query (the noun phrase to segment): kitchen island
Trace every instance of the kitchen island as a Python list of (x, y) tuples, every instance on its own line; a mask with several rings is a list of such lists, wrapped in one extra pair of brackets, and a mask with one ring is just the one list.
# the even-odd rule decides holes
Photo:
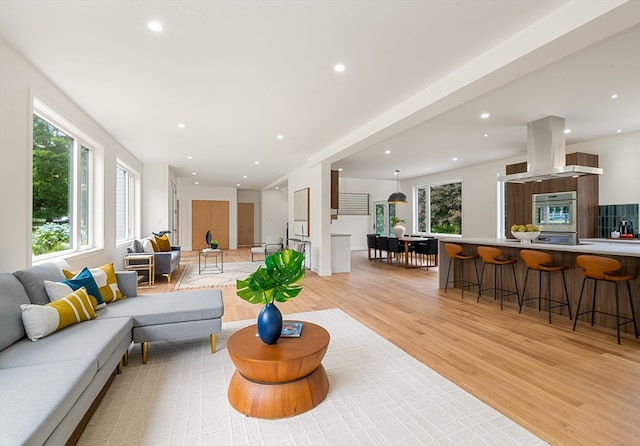
[[(570, 267), (565, 273), (572, 314), (575, 314), (583, 279), (582, 270), (576, 263), (576, 256), (583, 254), (598, 255), (612, 258), (622, 263), (622, 271), (628, 274), (640, 274), (640, 245), (636, 239), (627, 241), (600, 239), (583, 240), (579, 245), (563, 245), (528, 243), (522, 243), (518, 240), (510, 239), (475, 238), (441, 238), (439, 242), (440, 267), (439, 272), (439, 287), (445, 289), (449, 259), (444, 244), (450, 242), (463, 246), (465, 253), (476, 253), (477, 246), (493, 246), (502, 249), (504, 258), (517, 259), (516, 270), (518, 290), (521, 294), (527, 267), (519, 255), (522, 249), (540, 250), (550, 254), (554, 264), (562, 264)], [(610, 313), (615, 313), (615, 299), (614, 284), (599, 282), (598, 287), (597, 309)], [(640, 321), (640, 278), (630, 282), (636, 320)], [(631, 310), (625, 285), (620, 287), (620, 315), (631, 315)], [(537, 296), (538, 272), (532, 272), (529, 276), (529, 282), (527, 286), (527, 297)], [(615, 317), (597, 314), (594, 324), (615, 329)], [(588, 281), (582, 303), (581, 312), (590, 307), (593, 294), (593, 282)], [(558, 277), (552, 277), (552, 294), (557, 297), (563, 296), (562, 282)], [(483, 288), (493, 287), (493, 271), (488, 267), (483, 280)], [(511, 274), (504, 274), (504, 288), (515, 289), (515, 285)], [(476, 281), (474, 269), (468, 265), (465, 269), (466, 280)], [(523, 311), (537, 311), (537, 302), (527, 301)], [(517, 309), (517, 296), (505, 296), (505, 303), (510, 302), (512, 307)], [(569, 316), (566, 307), (552, 309), (553, 313)], [(633, 333), (632, 323), (621, 326), (622, 332)], [(457, 261), (454, 272), (456, 280), (460, 279), (459, 263)], [(544, 286), (542, 295), (546, 296), (546, 277), (543, 277)], [(482, 268), (482, 261), (478, 258), (477, 263), (479, 273)], [(586, 321), (591, 319), (582, 314), (580, 321)], [(577, 329), (585, 329), (585, 323), (579, 324)], [(546, 302), (543, 301), (543, 311), (546, 311)], [(509, 305), (505, 305), (505, 310), (509, 310)], [(478, 288), (471, 288), (471, 293)]]

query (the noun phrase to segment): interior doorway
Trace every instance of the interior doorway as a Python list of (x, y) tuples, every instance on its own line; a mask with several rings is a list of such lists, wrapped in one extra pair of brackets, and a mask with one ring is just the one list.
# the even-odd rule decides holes
[(200, 200), (192, 200), (192, 250), (198, 250), (207, 248), (206, 241), (206, 232), (210, 229), (213, 239), (218, 240), (218, 249), (229, 249), (229, 201)]
[(254, 203), (238, 203), (238, 247), (248, 246), (251, 247), (254, 243)]

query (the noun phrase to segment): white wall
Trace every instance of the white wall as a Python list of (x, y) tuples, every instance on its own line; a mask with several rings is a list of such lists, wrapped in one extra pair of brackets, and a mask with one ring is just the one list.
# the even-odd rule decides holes
[(142, 174), (142, 195), (141, 199), (142, 217), (142, 237), (152, 236), (152, 232), (158, 232), (164, 230), (171, 230), (170, 208), (171, 190), (171, 180), (172, 174), (168, 165), (160, 164), (144, 164)]
[(32, 95), (34, 95), (97, 142), (103, 147), (104, 169), (103, 192), (94, 203), (103, 227), (97, 243), (102, 247), (68, 259), (74, 269), (85, 264), (98, 265), (113, 261), (117, 268), (121, 268), (122, 258), (115, 245), (115, 180), (116, 158), (121, 158), (137, 171), (142, 171), (141, 163), (96, 122), (74, 103), (45, 76), (2, 40), (0, 40), (0, 195), (4, 211), (0, 223), (0, 272), (10, 272), (31, 265), (31, 223), (32, 189), (31, 176), (32, 150), (31, 146), (32, 120)]
[[(181, 249), (188, 251), (192, 250), (192, 200), (206, 200), (229, 201), (229, 249), (237, 249), (237, 193), (236, 188), (226, 187), (212, 187), (190, 184), (179, 178), (178, 181), (178, 199), (180, 203), (179, 207), (180, 231)], [(202, 233), (202, 237), (206, 236)]]
[[(280, 189), (276, 190), (267, 190), (262, 192), (262, 217), (261, 222), (262, 228), (261, 237), (255, 240), (259, 242), (264, 242), (268, 236), (282, 236), (285, 245), (287, 244), (286, 237), (286, 230), (288, 218), (288, 189)], [(291, 231), (289, 234), (291, 238)]]
[(599, 179), (599, 205), (640, 203), (640, 132), (631, 132), (610, 137), (593, 140), (578, 144), (567, 146), (567, 153), (580, 152), (595, 154), (599, 154), (599, 165), (603, 170), (603, 174)]

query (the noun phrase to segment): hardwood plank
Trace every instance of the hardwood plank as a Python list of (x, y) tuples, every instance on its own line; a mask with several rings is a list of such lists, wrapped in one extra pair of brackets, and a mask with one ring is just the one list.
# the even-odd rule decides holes
[[(571, 321), (564, 315), (554, 315), (552, 324), (547, 324), (547, 314), (530, 308), (519, 315), (516, 303), (506, 302), (503, 312), (492, 298), (486, 297), (477, 302), (473, 293), (466, 293), (463, 300), (458, 289), (445, 291), (438, 289), (438, 268), (405, 269), (385, 262), (368, 261), (366, 251), (352, 252), (352, 273), (321, 277), (307, 270), (302, 293), (295, 299), (278, 306), (284, 314), (333, 308), (339, 308), (442, 375), (551, 444), (622, 445), (637, 444), (640, 433), (640, 342), (628, 333), (623, 333), (622, 345), (616, 345), (615, 330), (581, 324), (579, 330), (573, 333)], [(256, 317), (261, 306), (248, 304), (235, 295), (235, 286), (222, 289), (225, 308), (224, 322)], [(186, 263), (197, 263), (197, 252), (183, 252), (181, 265), (170, 284), (161, 283), (140, 292), (172, 291)], [(225, 262), (250, 261), (249, 249), (225, 250)]]

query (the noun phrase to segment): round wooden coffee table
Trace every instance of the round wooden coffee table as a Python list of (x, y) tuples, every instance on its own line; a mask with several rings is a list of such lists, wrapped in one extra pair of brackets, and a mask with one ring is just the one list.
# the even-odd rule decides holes
[(227, 342), (227, 349), (231, 358), (237, 369), (232, 377), (228, 391), (228, 400), (234, 408), (247, 416), (270, 419), (290, 417), (303, 413), (313, 408), (323, 401), (328, 392), (329, 384), (327, 376), (321, 362), (327, 350), (330, 338), (329, 334), (324, 328), (304, 320), (300, 338), (281, 337), (276, 344), (266, 345), (256, 336), (257, 326), (253, 325), (240, 330), (231, 335)]

